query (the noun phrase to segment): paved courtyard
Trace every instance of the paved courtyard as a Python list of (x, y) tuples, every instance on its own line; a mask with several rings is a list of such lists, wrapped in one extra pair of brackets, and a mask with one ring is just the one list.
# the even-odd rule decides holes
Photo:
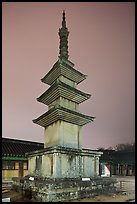
[(135, 176), (112, 176), (116, 178), (117, 178), (118, 182), (118, 184), (117, 185), (120, 191), (128, 192), (130, 194), (135, 194)]

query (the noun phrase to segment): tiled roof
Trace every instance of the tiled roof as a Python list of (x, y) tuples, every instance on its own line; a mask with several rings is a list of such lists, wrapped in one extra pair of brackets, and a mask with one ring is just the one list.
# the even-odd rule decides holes
[(44, 144), (42, 143), (33, 142), (29, 141), (22, 140), (12, 139), (6, 138), (2, 138), (2, 156), (12, 156), (14, 157), (19, 156), (24, 156), (25, 158), (25, 153), (30, 152), (37, 150), (42, 149), (44, 148)]
[(39, 117), (33, 120), (33, 122), (43, 127), (45, 127), (59, 120), (60, 120), (71, 123), (77, 125), (82, 126), (92, 121), (94, 121), (95, 117), (91, 116), (88, 116), (72, 110), (66, 108), (57, 104), (58, 105), (56, 105), (45, 113), (43, 114)]
[(83, 74), (72, 67), (73, 66), (68, 65), (68, 63), (63, 61), (60, 58), (53, 66), (50, 70), (41, 80), (42, 82), (50, 85), (60, 76), (64, 76), (72, 81), (76, 82), (78, 84), (85, 79), (86, 79), (86, 75)]
[(75, 88), (70, 86), (71, 85), (64, 84), (66, 83), (59, 81), (61, 80), (57, 80), (52, 86), (39, 97), (37, 99), (38, 101), (43, 103), (47, 105), (51, 104), (52, 102), (56, 100), (60, 97), (62, 97), (72, 101), (79, 104), (86, 100), (90, 98), (91, 95), (83, 92)]

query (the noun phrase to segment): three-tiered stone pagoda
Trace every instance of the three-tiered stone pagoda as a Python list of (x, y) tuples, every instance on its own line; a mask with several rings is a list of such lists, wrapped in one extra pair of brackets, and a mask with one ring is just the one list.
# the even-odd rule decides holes
[(81, 149), (81, 141), (80, 130), (82, 126), (88, 123), (94, 119), (94, 117), (89, 116), (79, 113), (79, 104), (86, 100), (90, 98), (91, 95), (78, 90), (76, 86), (87, 77), (80, 72), (74, 69), (74, 64), (68, 60), (69, 55), (68, 54), (68, 37), (69, 33), (66, 25), (65, 16), (65, 12), (63, 12), (62, 28), (59, 29), (60, 45), (60, 53), (59, 60), (55, 63), (53, 67), (46, 75), (41, 81), (47, 84), (51, 87), (46, 91), (36, 100), (47, 105), (49, 110), (38, 118), (32, 121), (35, 123), (43, 127), (45, 131), (45, 148), (47, 147), (56, 146)]
[[(83, 92), (77, 89), (77, 85), (81, 82), (86, 79), (86, 76), (74, 68), (74, 64), (68, 60), (68, 36), (69, 34), (67, 26), (66, 28), (65, 12), (63, 11), (62, 27), (59, 30), (60, 43), (59, 50), (60, 50), (58, 59), (51, 69), (41, 80), (44, 84), (45, 83), (51, 86), (42, 95), (37, 98), (38, 101), (48, 106), (48, 111), (36, 119), (32, 121), (44, 128), (44, 149), (29, 153), (28, 152), (29, 168), (29, 175), (37, 179), (37, 183), (46, 182), (39, 188), (36, 187), (31, 189), (44, 201), (58, 201), (65, 200), (69, 198), (79, 198), (84, 188), (78, 187), (86, 184), (81, 184), (83, 178), (92, 178), (99, 175), (99, 158), (102, 153), (88, 149), (82, 149), (81, 132), (82, 126), (94, 120), (94, 117), (82, 114), (79, 110), (79, 104), (90, 98), (91, 95)], [(49, 179), (53, 181), (52, 188), (46, 179)], [(87, 187), (92, 186), (88, 182)], [(58, 187), (56, 189), (56, 182), (58, 183)]]

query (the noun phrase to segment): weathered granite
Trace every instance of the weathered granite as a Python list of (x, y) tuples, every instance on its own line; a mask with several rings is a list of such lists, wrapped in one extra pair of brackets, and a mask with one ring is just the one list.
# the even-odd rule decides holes
[[(24, 196), (31, 196), (33, 200), (34, 201), (41, 202), (68, 201), (73, 199), (77, 199), (89, 197), (93, 197), (100, 194), (107, 194), (112, 192), (116, 192), (116, 186), (115, 188), (116, 180), (117, 179), (111, 178), (91, 177), (89, 181), (82, 181), (82, 178), (74, 178), (72, 179), (68, 178), (60, 179), (62, 178), (57, 179), (53, 179), (38, 177), (33, 177), (35, 181), (30, 181), (28, 175), (27, 177), (23, 179), (23, 185), (21, 186), (23, 193), (24, 191)], [(14, 190), (14, 186), (13, 184), (13, 188)]]
[(39, 150), (32, 153), (28, 153), (29, 168), (28, 173), (33, 176), (37, 175), (42, 177), (57, 178), (68, 178), (85, 177), (89, 177), (98, 176), (99, 174), (99, 157), (100, 157), (102, 153), (97, 151), (93, 151), (88, 149), (80, 149), (57, 146), (53, 146), (55, 147), (50, 147)]

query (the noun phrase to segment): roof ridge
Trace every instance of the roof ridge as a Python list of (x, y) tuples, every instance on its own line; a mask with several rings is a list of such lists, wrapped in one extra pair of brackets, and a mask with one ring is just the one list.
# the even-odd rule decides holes
[(7, 141), (15, 143), (19, 143), (18, 142), (25, 144), (27, 143), (28, 144), (36, 144), (34, 145), (38, 144), (36, 145), (41, 145), (45, 143), (43, 142), (44, 143), (31, 141), (25, 140), (16, 139), (10, 138), (3, 138), (2, 136), (2, 141), (3, 143), (5, 139), (5, 143)]

